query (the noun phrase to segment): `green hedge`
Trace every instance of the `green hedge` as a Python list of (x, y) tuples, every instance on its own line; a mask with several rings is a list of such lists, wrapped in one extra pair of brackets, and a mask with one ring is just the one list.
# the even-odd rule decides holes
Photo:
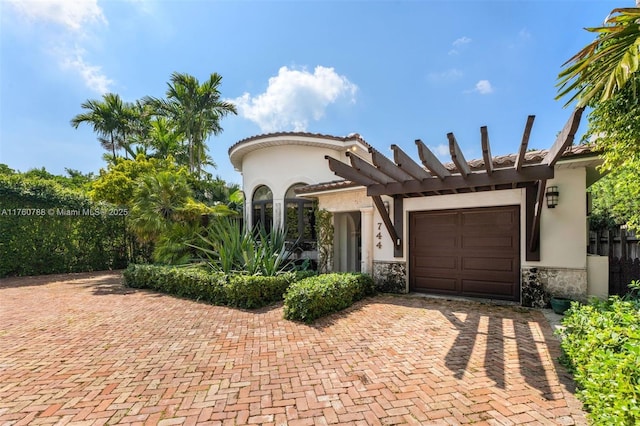
[(124, 272), (125, 284), (130, 287), (150, 289), (187, 298), (204, 301), (218, 305), (226, 305), (250, 309), (265, 306), (282, 299), (285, 292), (292, 282), (299, 278), (298, 274), (291, 272), (272, 277), (241, 275), (228, 276), (223, 273), (215, 273), (192, 267), (187, 268), (183, 267), (179, 268), (164, 266), (131, 264)]
[(27, 178), (17, 175), (0, 175), (0, 277), (116, 269), (127, 267), (130, 237), (126, 232), (125, 217), (104, 204), (93, 203), (86, 196), (62, 187), (54, 182)]
[(356, 301), (375, 293), (375, 287), (372, 279), (369, 275), (348, 273), (341, 274), (333, 273), (306, 278), (291, 285), (285, 294), (284, 311), (284, 317), (290, 320), (303, 321), (309, 323), (320, 317), (349, 307)]
[(566, 327), (562, 341), (563, 361), (573, 372), (579, 388), (578, 396), (583, 402), (593, 424), (622, 425), (633, 425), (640, 424), (640, 302), (611, 297), (606, 301), (592, 301), (589, 305), (581, 306), (575, 302), (565, 316), (562, 324)]

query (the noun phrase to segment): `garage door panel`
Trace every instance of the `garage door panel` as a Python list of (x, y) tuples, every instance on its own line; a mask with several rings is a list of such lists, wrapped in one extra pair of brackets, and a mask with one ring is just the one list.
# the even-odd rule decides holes
[(474, 227), (492, 225), (499, 226), (503, 226), (506, 224), (512, 224), (516, 222), (513, 212), (509, 212), (498, 209), (489, 209), (483, 212), (462, 212), (461, 214), (463, 227), (470, 226)]
[(480, 271), (503, 272), (513, 272), (514, 266), (513, 258), (507, 257), (464, 257), (462, 260), (462, 270), (466, 272)]
[(425, 229), (432, 228), (436, 228), (445, 226), (452, 227), (457, 227), (459, 219), (457, 214), (453, 214), (452, 212), (425, 212), (423, 213), (416, 213), (415, 216), (417, 220), (422, 220), (423, 218), (427, 218), (428, 222), (424, 224)]
[[(418, 255), (422, 253), (432, 255), (437, 255), (438, 252), (449, 253), (457, 252), (460, 245), (460, 241), (456, 238), (448, 237), (446, 238), (437, 238), (416, 240), (412, 240), (412, 245), (416, 247), (416, 250), (411, 253)], [(434, 239), (438, 241), (438, 245), (429, 245), (423, 243), (426, 241), (430, 241)]]
[(420, 290), (421, 288), (423, 291), (450, 292), (455, 292), (459, 291), (456, 287), (457, 283), (457, 279), (434, 277), (421, 277), (416, 280), (415, 287)]
[(470, 248), (470, 249), (477, 248), (499, 248), (512, 249), (516, 248), (513, 237), (511, 236), (493, 236), (489, 237), (471, 236), (463, 236), (461, 245), (463, 249)]
[(414, 258), (415, 268), (425, 268), (448, 269), (458, 269), (458, 260), (457, 256), (417, 256)]
[(520, 206), (499, 207), (410, 213), (409, 227), (410, 239), (410, 268), (409, 272), (410, 290), (419, 291), (519, 300), (520, 266)]

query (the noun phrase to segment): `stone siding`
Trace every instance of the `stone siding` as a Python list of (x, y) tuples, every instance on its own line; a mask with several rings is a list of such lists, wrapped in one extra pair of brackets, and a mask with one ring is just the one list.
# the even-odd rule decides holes
[(386, 293), (407, 293), (407, 279), (406, 262), (391, 262), (373, 261), (373, 277), (377, 290)]
[(522, 267), (522, 299), (523, 305), (528, 306), (540, 307), (541, 301), (546, 300), (551, 296), (567, 297), (575, 300), (586, 301), (587, 297), (587, 269), (562, 268), (544, 267)]

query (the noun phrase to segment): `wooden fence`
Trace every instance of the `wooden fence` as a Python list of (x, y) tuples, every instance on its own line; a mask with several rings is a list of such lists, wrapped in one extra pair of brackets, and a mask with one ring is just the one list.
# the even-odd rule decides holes
[(634, 233), (628, 232), (624, 229), (617, 229), (613, 230), (590, 231), (589, 240), (588, 253), (609, 257), (609, 295), (624, 295), (629, 291), (628, 284), (633, 280), (640, 280), (640, 246), (638, 237)]

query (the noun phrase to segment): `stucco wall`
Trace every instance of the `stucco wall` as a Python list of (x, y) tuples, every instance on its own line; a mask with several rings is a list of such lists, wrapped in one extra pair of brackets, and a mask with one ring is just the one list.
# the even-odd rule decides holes
[(588, 275), (587, 294), (590, 296), (606, 299), (609, 294), (608, 281), (609, 283), (609, 260), (608, 256), (603, 256), (589, 255), (587, 258), (587, 267)]
[(547, 182), (547, 187), (554, 185), (558, 187), (559, 195), (559, 202), (556, 208), (550, 209), (544, 206), (542, 210), (540, 239), (541, 243), (541, 262), (524, 262), (534, 266), (586, 269), (587, 255), (586, 256), (587, 236), (586, 203), (586, 171), (584, 167), (576, 168), (564, 168), (560, 165), (556, 166), (555, 177)]
[[(282, 204), (287, 190), (291, 185), (298, 183), (312, 184), (331, 181), (337, 178), (328, 167), (325, 155), (331, 155), (335, 157), (344, 156), (344, 153), (314, 146), (285, 145), (270, 147), (256, 150), (245, 155), (243, 159), (242, 169), (243, 181), (243, 189), (245, 193), (245, 211), (247, 215), (246, 220), (250, 220), (252, 196), (255, 189), (262, 184), (269, 187), (273, 193), (274, 207), (274, 216), (281, 215), (283, 210)], [(279, 218), (273, 217), (276, 224), (280, 223)]]

